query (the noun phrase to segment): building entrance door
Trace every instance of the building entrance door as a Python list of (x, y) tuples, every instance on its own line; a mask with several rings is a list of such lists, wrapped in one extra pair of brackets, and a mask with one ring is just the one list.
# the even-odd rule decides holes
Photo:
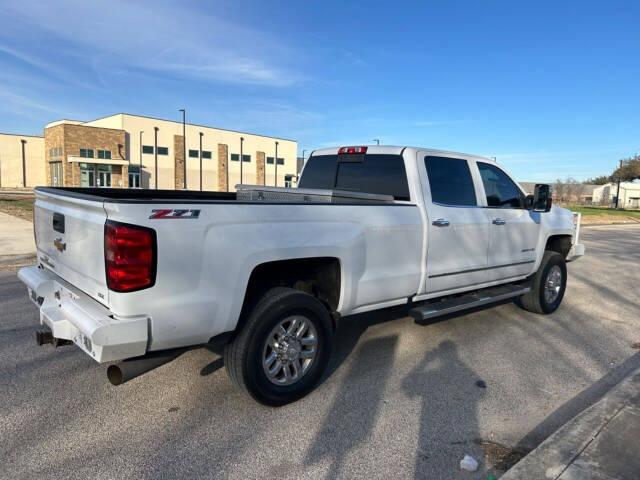
[(51, 186), (56, 187), (63, 186), (62, 162), (52, 162), (48, 165), (50, 165), (50, 172)]
[(81, 187), (95, 187), (95, 173), (93, 164), (80, 164), (81, 174)]
[(111, 165), (98, 165), (98, 187), (111, 187)]

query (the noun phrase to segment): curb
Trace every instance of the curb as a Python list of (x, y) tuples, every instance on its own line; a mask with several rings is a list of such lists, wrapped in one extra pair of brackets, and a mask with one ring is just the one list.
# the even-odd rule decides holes
[(35, 263), (37, 259), (36, 253), (30, 253), (32, 254), (10, 255), (0, 255), (0, 265), (4, 266), (7, 265), (21, 265), (29, 263)]
[(584, 410), (566, 423), (502, 476), (500, 480), (543, 479), (558, 479), (572, 464), (616, 415), (626, 406), (628, 402), (640, 394), (640, 368), (637, 368), (627, 375), (597, 402)]

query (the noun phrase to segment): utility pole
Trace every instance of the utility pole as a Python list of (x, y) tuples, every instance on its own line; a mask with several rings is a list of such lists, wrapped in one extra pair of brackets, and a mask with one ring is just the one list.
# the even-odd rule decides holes
[(22, 139), (21, 138), (22, 150), (22, 167), (23, 183), (23, 187), (27, 188), (26, 187), (26, 165), (25, 148), (26, 140)]
[(154, 149), (155, 165), (154, 182), (155, 188), (157, 191), (158, 187), (158, 156), (157, 152), (158, 144), (157, 137), (158, 139), (158, 132), (159, 128), (158, 127), (154, 127), (155, 136), (154, 143)]
[[(618, 174), (617, 187), (617, 191), (615, 205), (615, 209), (619, 208), (618, 207), (619, 198), (620, 188), (620, 173)], [(620, 168), (621, 170), (622, 166), (623, 161), (621, 159), (620, 161)]]
[(186, 153), (186, 109), (179, 109), (180, 112), (182, 112), (183, 119), (182, 124), (183, 122), (183, 189), (186, 189), (187, 182)]
[(274, 186), (278, 187), (277, 186), (277, 175), (278, 155), (278, 146), (279, 142), (277, 140), (275, 143), (275, 156), (274, 160), (275, 168), (275, 175)]
[(200, 132), (199, 135), (200, 139), (200, 143), (199, 147), (200, 149), (199, 153), (200, 163), (200, 191), (202, 191), (202, 146), (202, 142), (203, 132)]

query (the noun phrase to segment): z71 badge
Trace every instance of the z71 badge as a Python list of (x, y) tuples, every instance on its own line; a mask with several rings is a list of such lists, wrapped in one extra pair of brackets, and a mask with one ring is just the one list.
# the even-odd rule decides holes
[(199, 218), (200, 210), (186, 209), (153, 209), (149, 219), (195, 219)]

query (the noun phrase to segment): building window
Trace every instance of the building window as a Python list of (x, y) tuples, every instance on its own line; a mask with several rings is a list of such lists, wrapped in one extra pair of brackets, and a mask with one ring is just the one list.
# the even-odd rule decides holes
[(51, 148), (49, 153), (50, 157), (53, 157), (54, 155), (54, 150), (55, 149)]
[(62, 156), (62, 147), (56, 147), (58, 148), (54, 149), (55, 150), (55, 154), (58, 156)]
[(168, 147), (157, 147), (157, 151), (158, 155), (168, 155)]
[(198, 150), (189, 149), (189, 157), (192, 158), (197, 158), (199, 157), (199, 153)]
[(284, 165), (284, 158), (277, 158), (277, 164), (280, 165)]
[(266, 160), (267, 164), (274, 164), (274, 157), (267, 157)]
[(250, 162), (251, 160), (251, 156), (249, 155), (243, 155), (242, 161), (245, 162)]
[(205, 159), (211, 159), (212, 157), (212, 152), (210, 151), (202, 151), (202, 158)]
[(153, 154), (154, 152), (154, 148), (153, 146), (143, 145), (142, 149), (142, 153), (147, 154)]
[(231, 157), (231, 161), (239, 161), (239, 154), (233, 154), (232, 152)]
[(111, 159), (111, 151), (107, 150), (99, 150), (97, 151), (98, 155), (98, 158), (101, 159)]
[(94, 158), (94, 150), (92, 149), (80, 149), (80, 157), (85, 158)]
[(140, 168), (139, 166), (129, 165), (128, 174), (129, 184), (128, 182), (129, 188), (139, 188), (140, 186)]

